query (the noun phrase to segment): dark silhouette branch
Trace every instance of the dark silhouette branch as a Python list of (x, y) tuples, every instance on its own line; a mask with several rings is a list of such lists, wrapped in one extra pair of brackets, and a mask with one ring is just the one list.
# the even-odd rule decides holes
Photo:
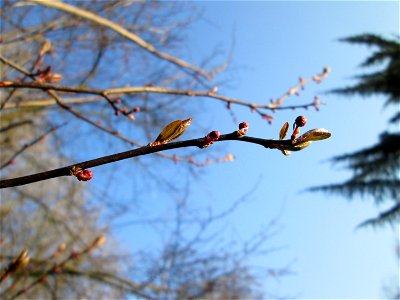
[[(194, 139), (170, 143), (154, 146), (146, 146), (120, 153), (110, 155), (60, 168), (43, 172), (25, 176), (11, 179), (0, 180), (0, 188), (5, 188), (23, 185), (49, 179), (64, 176), (70, 176), (73, 169), (86, 169), (126, 159), (158, 152), (167, 150), (193, 146), (201, 148), (208, 145), (205, 144), (205, 138)], [(221, 135), (218, 141), (223, 141), (234, 140), (252, 143), (260, 145), (270, 149), (291, 148), (290, 150), (302, 150), (292, 148), (295, 144), (290, 140), (278, 140), (255, 138), (256, 137), (240, 136), (236, 130), (235, 132), (229, 134)]]

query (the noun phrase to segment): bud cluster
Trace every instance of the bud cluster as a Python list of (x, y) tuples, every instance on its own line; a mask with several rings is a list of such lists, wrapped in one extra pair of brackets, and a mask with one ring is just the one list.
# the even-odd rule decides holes
[(129, 110), (125, 107), (120, 108), (116, 107), (122, 103), (121, 99), (117, 98), (119, 99), (111, 100), (111, 104), (113, 107), (115, 111), (115, 115), (119, 117), (121, 113), (126, 116), (131, 120), (134, 121), (136, 120), (136, 116), (132, 113), (138, 113), (141, 111), (140, 107), (134, 107), (134, 108)]

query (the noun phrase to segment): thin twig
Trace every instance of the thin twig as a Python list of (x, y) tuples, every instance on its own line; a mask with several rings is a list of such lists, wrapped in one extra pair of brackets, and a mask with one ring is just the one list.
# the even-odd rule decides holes
[(31, 120), (24, 120), (22, 121), (17, 122), (13, 123), (12, 123), (4, 127), (0, 128), (0, 133), (3, 132), (5, 132), (14, 128), (28, 124), (33, 124), (33, 121)]
[(203, 70), (178, 58), (157, 50), (153, 45), (145, 41), (138, 36), (127, 30), (118, 24), (107, 19), (99, 16), (91, 12), (69, 5), (60, 1), (44, 0), (31, 0), (31, 2), (45, 6), (57, 9), (90, 21), (100, 25), (108, 28), (116, 32), (125, 38), (133, 42), (148, 52), (181, 68), (190, 70), (197, 74), (198, 74), (211, 81), (212, 79), (211, 75), (207, 73)]
[(15, 159), (18, 156), (29, 148), (41, 141), (42, 139), (54, 131), (65, 125), (64, 123), (63, 125), (55, 126), (51, 128), (43, 134), (37, 138), (28, 143), (23, 145), (19, 150), (15, 152), (13, 156), (7, 161), (0, 166), (0, 170), (6, 167), (11, 164)]
[[(144, 145), (126, 137), (122, 135), (116, 131), (91, 120), (82, 114), (72, 108), (65, 103), (57, 94), (53, 89), (46, 89), (47, 93), (51, 96), (56, 104), (79, 119), (80, 119), (89, 124), (128, 143), (140, 147)], [(187, 158), (179, 157), (175, 155), (170, 155), (163, 153), (158, 153), (156, 154), (164, 158), (170, 159), (176, 162), (183, 161), (199, 166), (207, 164), (194, 161), (191, 157)], [(24, 74), (29, 74), (29, 72), (22, 67), (16, 64), (4, 57), (0, 53), (0, 60), (4, 63)], [(105, 99), (110, 103), (111, 99), (101, 90), (96, 90), (99, 92), (95, 94), (100, 96)], [(28, 76), (34, 79), (33, 74)], [(113, 105), (114, 110), (116, 105)]]
[(103, 90), (84, 87), (75, 87), (32, 82), (11, 82), (11, 81), (4, 84), (0, 84), (0, 88), (25, 88), (45, 90), (49, 90), (80, 94), (89, 94), (103, 96), (109, 102), (111, 101), (104, 96), (127, 94), (151, 93), (198, 97), (204, 97), (216, 99), (229, 104), (235, 104), (245, 106), (254, 109), (261, 109), (278, 110), (300, 108), (305, 108), (310, 106), (314, 106), (314, 103), (310, 103), (306, 104), (289, 106), (280, 106), (276, 104), (270, 104), (252, 103), (238, 99), (225, 96), (215, 93), (207, 91), (179, 90), (172, 89), (156, 86), (141, 86), (135, 87), (113, 88)]

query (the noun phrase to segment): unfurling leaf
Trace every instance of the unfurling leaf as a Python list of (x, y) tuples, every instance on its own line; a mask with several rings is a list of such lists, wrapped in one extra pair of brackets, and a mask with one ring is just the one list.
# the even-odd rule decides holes
[(302, 150), (307, 147), (311, 145), (313, 143), (310, 141), (306, 141), (308, 142), (295, 143), (297, 144), (289, 145), (283, 145), (279, 147), (280, 151), (286, 156), (290, 156), (291, 155), (291, 151), (298, 151)]
[(282, 127), (279, 134), (279, 139), (282, 140), (285, 138), (288, 132), (289, 127), (289, 123), (287, 121)]
[(183, 134), (186, 129), (190, 124), (192, 120), (192, 118), (188, 118), (190, 119), (182, 120), (177, 120), (172, 122), (165, 126), (155, 141), (155, 142), (149, 144), (149, 146), (154, 146), (158, 145), (165, 144), (177, 138)]
[(45, 42), (44, 42), (40, 51), (39, 54), (41, 56), (45, 55), (46, 53), (51, 51), (52, 47), (50, 40), (45, 40)]
[(326, 139), (330, 137), (332, 135), (331, 134), (328, 130), (321, 128), (317, 128), (309, 131), (300, 136), (297, 140), (298, 142), (303, 143), (301, 142), (316, 141)]

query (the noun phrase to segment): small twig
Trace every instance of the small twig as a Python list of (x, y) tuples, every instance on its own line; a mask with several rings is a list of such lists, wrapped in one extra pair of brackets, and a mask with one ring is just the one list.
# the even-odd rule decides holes
[[(73, 169), (86, 169), (126, 159), (158, 152), (173, 149), (196, 146), (202, 148), (204, 145), (204, 138), (195, 139), (169, 143), (156, 146), (146, 146), (124, 152), (102, 157), (53, 170), (43, 172), (17, 178), (2, 180), (0, 182), (0, 188), (5, 188), (23, 185), (53, 178), (64, 176), (70, 176)], [(252, 143), (260, 145), (270, 149), (293, 145), (292, 140), (278, 140), (255, 138), (256, 137), (241, 136), (240, 137), (236, 131), (229, 134), (221, 135), (218, 141), (223, 141), (234, 140)]]
[(31, 120), (22, 120), (24, 121), (20, 121), (18, 122), (12, 123), (4, 127), (0, 128), (0, 133), (3, 132), (5, 132), (14, 128), (24, 125), (29, 124), (33, 124), (33, 121)]
[(109, 20), (93, 13), (67, 4), (60, 1), (38, 0), (31, 0), (31, 2), (45, 6), (57, 9), (76, 16), (80, 17), (100, 25), (108, 28), (116, 32), (125, 38), (133, 42), (145, 50), (157, 57), (167, 61), (179, 67), (184, 69), (191, 70), (194, 74), (198, 74), (207, 79), (211, 81), (212, 79), (211, 75), (201, 69), (178, 58), (157, 50), (153, 45), (145, 41), (138, 36), (122, 27), (116, 23)]
[[(54, 103), (62, 108), (76, 117), (93, 126), (126, 142), (132, 145), (139, 146), (143, 146), (142, 144), (137, 142), (122, 135), (116, 131), (91, 120), (69, 106), (67, 105), (68, 101), (61, 100), (61, 99), (53, 89), (46, 89), (47, 93), (54, 99)], [(170, 155), (163, 153), (156, 153), (164, 158), (170, 159), (174, 161), (185, 161), (192, 164), (197, 165), (204, 165), (203, 163), (199, 163), (190, 158), (185, 158), (174, 155)], [(0, 54), (0, 60), (4, 63), (10, 66), (20, 72), (24, 74), (29, 74), (29, 72), (22, 67), (5, 58)], [(96, 90), (99, 91), (95, 94), (109, 101), (107, 94), (100, 90)], [(28, 75), (33, 79), (35, 79), (33, 75)], [(113, 106), (114, 110), (116, 108)]]
[(57, 126), (51, 128), (43, 134), (37, 138), (28, 143), (24, 145), (17, 151), (14, 154), (9, 160), (0, 166), (0, 170), (6, 167), (11, 164), (15, 159), (18, 156), (26, 150), (39, 142), (45, 137), (49, 134), (56, 130), (65, 125), (65, 124)]
[(78, 252), (72, 251), (70, 255), (65, 258), (65, 259), (58, 263), (54, 263), (50, 268), (41, 273), (41, 275), (27, 286), (26, 287), (21, 289), (15, 294), (11, 297), (7, 299), (9, 300), (14, 299), (20, 296), (28, 291), (38, 284), (45, 281), (48, 275), (52, 274), (56, 274), (62, 271), (62, 269), (66, 264), (72, 260), (78, 259), (81, 256), (87, 254), (96, 248), (103, 246), (101, 245), (95, 245), (96, 241), (98, 241), (100, 237), (97, 237), (93, 242), (93, 243), (84, 249)]
[[(46, 107), (53, 106), (57, 104), (55, 100), (53, 99), (36, 99), (34, 100), (23, 101), (17, 102), (13, 102), (5, 104), (4, 109), (27, 108), (42, 107)], [(104, 101), (105, 100), (101, 97), (96, 95), (97, 96), (81, 97), (72, 97), (64, 99), (63, 98), (63, 103), (68, 104), (84, 104), (102, 101)]]

